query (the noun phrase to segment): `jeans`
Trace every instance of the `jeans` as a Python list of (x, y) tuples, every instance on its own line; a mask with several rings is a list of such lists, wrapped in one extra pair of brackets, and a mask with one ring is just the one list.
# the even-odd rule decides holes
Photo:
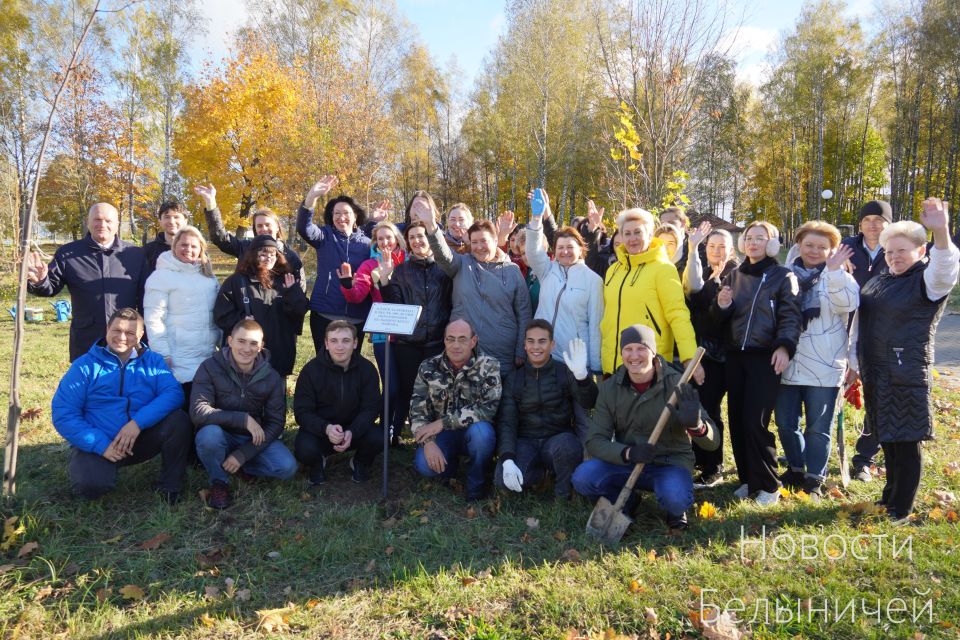
[[(775, 409), (775, 417), (781, 443), (791, 470), (802, 472), (814, 477), (822, 482), (826, 478), (828, 462), (831, 450), (835, 405), (839, 389), (835, 387), (820, 387), (800, 385), (781, 385), (777, 397)], [(806, 418), (806, 430), (801, 428), (801, 407)]]
[(139, 464), (161, 454), (160, 476), (156, 484), (158, 490), (168, 492), (181, 492), (186, 470), (191, 441), (192, 426), (186, 413), (178, 409), (170, 413), (160, 423), (141, 431), (134, 443), (132, 455), (117, 462), (111, 462), (99, 454), (73, 448), (68, 469), (73, 493), (86, 499), (96, 499), (113, 490), (116, 485), (119, 467)]
[(852, 459), (852, 468), (856, 471), (864, 467), (869, 469), (874, 463), (876, 457), (881, 449), (881, 445), (873, 428), (867, 413), (864, 411), (864, 418), (862, 434), (859, 436), (855, 446), (855, 454)]
[[(635, 488), (653, 492), (660, 506), (670, 517), (677, 518), (685, 514), (694, 502), (692, 475), (687, 468), (677, 465), (646, 464), (635, 486)], [(573, 488), (580, 494), (593, 500), (601, 496), (608, 498), (611, 503), (615, 502), (635, 465), (614, 464), (595, 458), (586, 461), (578, 466), (572, 477)]]
[[(301, 427), (296, 437), (294, 445), (294, 454), (297, 460), (307, 466), (312, 467), (320, 464), (322, 459), (337, 453), (327, 437), (308, 432)], [(383, 444), (383, 433), (378, 425), (372, 425), (360, 438), (353, 438), (346, 452), (355, 452), (355, 458), (357, 463), (364, 466), (370, 466), (382, 450)]]
[[(526, 488), (537, 484), (543, 479), (545, 471), (550, 469), (556, 477), (554, 491), (556, 496), (569, 497), (571, 493), (571, 478), (574, 471), (583, 458), (583, 450), (578, 436), (571, 432), (562, 432), (547, 438), (517, 438), (514, 462), (523, 476), (522, 486)], [(497, 464), (495, 472), (495, 484), (499, 487), (503, 487), (503, 461)]]
[[(251, 441), (250, 435), (242, 435), (226, 431), (217, 425), (208, 425), (199, 429), (195, 437), (197, 455), (207, 472), (211, 485), (215, 482), (229, 483), (230, 475), (221, 465), (231, 452)], [(294, 457), (281, 441), (275, 439), (255, 456), (243, 464), (241, 468), (250, 475), (283, 479), (291, 479), (297, 472), (297, 462)]]
[(381, 404), (381, 424), (393, 427), (393, 432), (399, 435), (403, 425), (397, 423), (398, 409), (398, 392), (397, 352), (395, 343), (390, 345), (391, 353), (389, 375), (390, 373), (390, 384), (388, 389), (386, 383), (386, 371), (384, 364), (386, 342), (373, 343), (373, 350), (379, 373), (384, 394), (388, 395), (390, 416), (383, 416), (383, 409)]
[(483, 495), (486, 482), (486, 477), (495, 448), (496, 436), (493, 426), (488, 422), (475, 422), (466, 429), (444, 430), (437, 435), (435, 441), (446, 459), (446, 468), (441, 474), (432, 470), (427, 463), (422, 446), (418, 447), (415, 455), (414, 466), (419, 473), (426, 477), (440, 477), (447, 478), (455, 476), (458, 468), (459, 456), (468, 455), (470, 460), (466, 478), (466, 494), (468, 499)]

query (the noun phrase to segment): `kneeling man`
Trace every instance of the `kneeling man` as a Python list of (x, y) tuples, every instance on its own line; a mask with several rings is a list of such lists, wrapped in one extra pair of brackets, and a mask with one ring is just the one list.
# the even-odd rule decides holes
[(692, 475), (694, 462), (691, 440), (706, 451), (719, 447), (717, 430), (701, 406), (695, 390), (687, 383), (678, 388), (679, 406), (671, 410), (672, 415), (655, 446), (647, 442), (682, 371), (656, 354), (656, 336), (651, 328), (636, 323), (621, 332), (621, 354), (623, 363), (611, 377), (601, 383), (586, 445), (587, 450), (594, 458), (581, 464), (574, 473), (572, 481), (576, 492), (590, 498), (604, 496), (614, 502), (636, 463), (645, 463), (635, 488), (654, 492), (660, 507), (665, 511), (668, 527), (676, 529), (686, 528), (686, 512), (694, 503)]
[(527, 358), (524, 366), (509, 373), (504, 379), (497, 422), (499, 463), (495, 473), (495, 484), (517, 492), (537, 484), (548, 469), (555, 475), (554, 494), (560, 498), (569, 498), (571, 494), (571, 476), (583, 457), (583, 450), (575, 429), (575, 403), (580, 402), (585, 409), (590, 409), (596, 400), (597, 387), (587, 373), (587, 345), (580, 339), (573, 339), (563, 357), (568, 365), (551, 357), (554, 345), (552, 324), (542, 319), (535, 319), (526, 326), (524, 346)]
[(121, 308), (112, 314), (107, 323), (106, 337), (95, 344), (72, 364), (58, 386), (52, 401), (53, 426), (72, 446), (69, 472), (73, 493), (93, 500), (115, 488), (118, 467), (138, 464), (161, 454), (161, 472), (155, 488), (171, 505), (179, 499), (188, 459), (191, 431), (189, 419), (183, 409), (183, 391), (161, 356), (140, 343), (144, 333), (143, 319), (135, 309)]
[(325, 467), (327, 457), (335, 453), (356, 451), (350, 462), (353, 481), (359, 483), (368, 480), (370, 467), (382, 447), (382, 431), (375, 423), (382, 407), (378, 373), (373, 364), (361, 355), (357, 345), (357, 330), (355, 324), (342, 320), (335, 320), (326, 326), (324, 341), (324, 350), (304, 366), (297, 380), (294, 402), (295, 419), (300, 428), (295, 441), (295, 456), (302, 463), (310, 467), (310, 485), (318, 486), (326, 482)]
[(495, 447), (496, 434), (491, 423), (497, 411), (501, 390), (499, 362), (493, 357), (474, 353), (478, 339), (470, 323), (462, 318), (448, 323), (444, 335), (445, 352), (421, 362), (414, 385), (409, 418), (412, 432), (419, 446), (415, 455), (415, 469), (424, 476), (449, 478), (455, 476), (460, 456), (467, 455), (470, 459), (466, 480), (466, 497), (468, 501), (481, 500), (487, 493), (487, 477)]
[(228, 508), (233, 503), (229, 488), (229, 476), (241, 470), (249, 475), (285, 479), (293, 478), (297, 470), (297, 461), (280, 440), (285, 425), (286, 407), (285, 380), (269, 365), (269, 357), (263, 345), (263, 330), (255, 320), (245, 319), (236, 324), (227, 340), (227, 346), (203, 362), (194, 376), (190, 403), (191, 417), (197, 430), (195, 438), (197, 456), (207, 471), (210, 481), (208, 506), (218, 509)]

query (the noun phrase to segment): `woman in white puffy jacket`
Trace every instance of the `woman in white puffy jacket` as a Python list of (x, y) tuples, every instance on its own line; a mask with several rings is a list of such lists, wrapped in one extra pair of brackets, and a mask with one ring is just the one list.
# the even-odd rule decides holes
[(588, 356), (588, 369), (596, 373), (601, 372), (600, 323), (603, 313), (603, 280), (585, 264), (586, 245), (580, 233), (572, 227), (562, 227), (554, 233), (554, 261), (550, 258), (544, 246), (542, 216), (532, 216), (527, 228), (525, 240), (526, 261), (540, 282), (539, 302), (533, 317), (549, 321), (553, 325), (555, 345), (554, 358), (562, 361), (562, 350), (575, 338), (580, 338), (586, 343)]
[(206, 252), (206, 243), (198, 228), (186, 226), (175, 235), (171, 250), (163, 253), (158, 258), (156, 270), (148, 278), (145, 285), (144, 304), (145, 329), (151, 349), (164, 357), (176, 378), (184, 387), (185, 396), (189, 400), (190, 386), (197, 368), (204, 360), (212, 355), (220, 341), (220, 331), (214, 323), (213, 309), (219, 286)]
[[(790, 468), (781, 479), (790, 487), (802, 489), (811, 494), (821, 495), (831, 448), (835, 406), (847, 365), (850, 343), (848, 328), (850, 315), (859, 307), (859, 287), (853, 276), (842, 267), (853, 253), (850, 248), (840, 244), (841, 235), (833, 225), (816, 220), (805, 223), (796, 232), (797, 258), (788, 265), (798, 279), (803, 322), (802, 330), (796, 352), (783, 373), (775, 407), (776, 421), (781, 443)], [(806, 418), (806, 429), (801, 428), (801, 408)]]

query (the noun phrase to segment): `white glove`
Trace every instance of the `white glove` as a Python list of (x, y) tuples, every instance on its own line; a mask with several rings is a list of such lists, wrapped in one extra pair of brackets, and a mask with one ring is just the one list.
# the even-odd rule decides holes
[(503, 484), (509, 489), (516, 492), (522, 492), (523, 475), (513, 460), (505, 460), (502, 465)]
[(564, 361), (571, 372), (577, 380), (585, 380), (588, 374), (587, 363), (587, 348), (585, 342), (579, 338), (573, 338), (569, 344), (569, 351), (563, 351), (563, 357)]

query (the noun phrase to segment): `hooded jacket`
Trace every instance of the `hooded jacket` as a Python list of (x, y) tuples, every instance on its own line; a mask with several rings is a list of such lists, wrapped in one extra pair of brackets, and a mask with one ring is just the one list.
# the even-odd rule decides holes
[(107, 348), (105, 339), (102, 339), (72, 364), (60, 382), (52, 400), (52, 419), (55, 429), (73, 446), (83, 451), (102, 455), (127, 421), (134, 420), (141, 430), (149, 429), (160, 422), (173, 411), (182, 407), (184, 401), (182, 388), (167, 367), (162, 356), (143, 345), (138, 346), (125, 363)]
[(285, 380), (269, 365), (269, 354), (265, 348), (257, 357), (249, 374), (240, 373), (233, 363), (230, 347), (225, 347), (201, 364), (196, 373), (191, 390), (190, 415), (195, 427), (200, 428), (209, 425), (216, 425), (229, 432), (241, 435), (249, 435), (246, 424), (248, 414), (258, 422), (264, 433), (264, 441), (258, 446), (251, 441), (244, 444), (230, 454), (235, 456), (241, 465), (252, 459), (282, 434), (285, 425), (286, 407)]
[(144, 317), (146, 332), (153, 351), (172, 360), (173, 372), (179, 383), (190, 382), (200, 364), (213, 353), (220, 342), (221, 331), (213, 321), (213, 310), (219, 286), (216, 278), (203, 275), (200, 266), (183, 262), (175, 257), (171, 251), (166, 251), (157, 259), (157, 268), (147, 280), (144, 297)]
[(493, 261), (480, 263), (472, 254), (460, 254), (452, 252), (444, 241), (441, 230), (437, 229), (434, 233), (427, 236), (437, 264), (453, 281), (453, 287), (451, 320), (463, 318), (469, 321), (479, 339), (479, 347), (484, 353), (497, 359), (503, 373), (515, 368), (515, 358), (525, 358), (523, 346), (525, 328), (532, 316), (529, 292), (519, 268), (499, 248)]
[(526, 234), (526, 258), (533, 272), (540, 281), (539, 303), (534, 318), (548, 320), (553, 327), (555, 343), (553, 357), (561, 361), (563, 351), (568, 349), (569, 342), (575, 338), (580, 338), (586, 343), (588, 351), (588, 366), (591, 371), (601, 372), (601, 342), (600, 325), (603, 314), (603, 280), (581, 260), (567, 268), (549, 257), (542, 245), (543, 230), (540, 226), (536, 228), (528, 227)]
[[(615, 464), (623, 465), (623, 450), (630, 446), (648, 441), (671, 393), (682, 375), (682, 371), (672, 363), (668, 363), (660, 356), (656, 356), (654, 362), (656, 372), (653, 384), (641, 394), (632, 385), (625, 367), (621, 365), (611, 377), (600, 383), (594, 414), (590, 419), (586, 447), (588, 453), (597, 458)], [(693, 473), (695, 460), (691, 444), (691, 438), (672, 414), (656, 444), (655, 464), (683, 466)], [(707, 434), (692, 441), (705, 450), (712, 451), (720, 445), (720, 437), (713, 423), (701, 406), (700, 421), (707, 424)]]
[(318, 356), (308, 362), (301, 371), (297, 380), (294, 401), (295, 420), (302, 430), (322, 438), (326, 438), (325, 428), (331, 424), (340, 424), (344, 430), (352, 432), (354, 442), (367, 433), (376, 421), (382, 409), (379, 375), (374, 365), (355, 350), (352, 354), (346, 370), (332, 361), (328, 352), (325, 348)]
[(381, 291), (384, 301), (390, 303), (422, 306), (422, 311), (413, 335), (409, 336), (396, 336), (397, 342), (425, 347), (437, 346), (443, 343), (445, 326), (449, 323), (452, 306), (452, 280), (440, 268), (432, 257), (424, 259), (411, 254), (409, 259), (395, 268), (388, 283)]
[(317, 273), (312, 292), (309, 305), (310, 310), (327, 315), (364, 321), (372, 304), (368, 298), (357, 304), (350, 303), (344, 298), (336, 272), (344, 262), (348, 262), (355, 273), (364, 261), (368, 260), (370, 255), (370, 239), (357, 228), (348, 236), (331, 225), (318, 226), (313, 221), (314, 212), (301, 205), (297, 214), (297, 233), (315, 249), (317, 260)]
[(275, 277), (272, 288), (263, 287), (261, 283), (243, 274), (234, 273), (225, 280), (218, 293), (214, 307), (214, 320), (225, 336), (229, 335), (235, 324), (247, 315), (244, 297), (248, 299), (253, 318), (263, 327), (265, 345), (270, 351), (270, 363), (277, 372), (285, 376), (292, 373), (296, 357), (297, 331), (307, 310), (308, 302), (302, 289), (295, 283), (289, 288), (284, 287), (282, 277)]
[(657, 335), (657, 354), (674, 354), (675, 339), (681, 362), (692, 358), (696, 350), (696, 340), (680, 279), (676, 267), (668, 259), (662, 240), (653, 237), (646, 252), (634, 255), (627, 254), (625, 245), (618, 246), (615, 253), (617, 258), (607, 271), (604, 286), (604, 312), (600, 327), (602, 339), (602, 368), (605, 373), (613, 373), (621, 363), (619, 341), (621, 330), (637, 323), (651, 327)]
[(105, 335), (108, 318), (118, 309), (128, 307), (142, 311), (142, 300), (147, 271), (146, 257), (143, 248), (124, 241), (116, 236), (110, 248), (105, 249), (96, 243), (88, 233), (84, 238), (61, 246), (56, 252), (50, 265), (47, 278), (35, 284), (28, 283), (28, 290), (31, 294), (47, 297), (55, 296), (66, 286), (70, 292), (73, 315), (70, 325), (69, 351), (71, 361), (78, 359)]

